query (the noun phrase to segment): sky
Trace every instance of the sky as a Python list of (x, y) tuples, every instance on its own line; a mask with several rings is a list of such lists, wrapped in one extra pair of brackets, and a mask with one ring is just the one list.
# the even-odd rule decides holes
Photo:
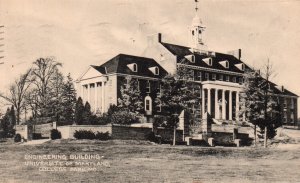
[[(147, 46), (147, 36), (162, 32), (162, 39), (166, 42), (183, 45), (188, 45), (188, 28), (195, 14), (195, 5), (194, 0), (21, 0), (0, 0), (0, 25), (6, 26), (0, 29), (2, 40), (0, 38), (0, 57), (5, 56), (0, 61), (0, 76), (0, 91), (5, 92), (10, 84), (22, 73), (31, 66), (32, 62), (41, 57), (53, 56), (64, 65), (62, 70), (65, 74), (70, 73), (75, 80), (91, 65), (99, 65), (120, 53), (140, 55)], [(209, 50), (224, 52), (242, 48), (242, 61), (256, 68), (261, 68), (269, 59), (276, 73), (272, 80), (279, 85), (281, 85), (300, 96), (300, 0), (199, 0), (199, 9), (198, 13), (206, 27), (204, 34), (204, 41)]]

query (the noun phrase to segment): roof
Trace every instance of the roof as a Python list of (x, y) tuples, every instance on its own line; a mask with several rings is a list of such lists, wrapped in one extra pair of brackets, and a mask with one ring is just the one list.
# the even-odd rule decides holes
[[(245, 68), (251, 68), (234, 56), (230, 54), (226, 54), (222, 53), (214, 52), (216, 54), (213, 56), (209, 56), (205, 54), (201, 54), (196, 52), (192, 52), (190, 47), (187, 47), (173, 44), (167, 43), (162, 42), (161, 44), (174, 55), (178, 56), (177, 57), (177, 62), (179, 63), (183, 63), (196, 66), (211, 68), (221, 70), (235, 72), (239, 73), (243, 73), (244, 72), (234, 65), (243, 63), (245, 66)], [(185, 56), (193, 54), (195, 57), (195, 63), (192, 63), (188, 61), (185, 57)], [(212, 61), (212, 66), (207, 65), (202, 59), (206, 59), (204, 58), (212, 58), (213, 62)], [(229, 63), (229, 68), (226, 68), (219, 63), (227, 60)]]
[[(118, 73), (125, 74), (142, 76), (149, 77), (160, 78), (163, 76), (167, 75), (167, 71), (157, 63), (154, 59), (150, 58), (136, 56), (124, 54), (119, 54), (106, 62), (100, 66), (96, 66), (92, 65), (91, 67), (92, 67), (101, 73), (104, 74)], [(129, 64), (133, 64), (133, 63), (137, 64), (138, 70), (137, 68), (137, 72), (133, 72), (128, 66)], [(156, 66), (159, 68), (159, 75), (154, 75), (154, 73), (148, 69)]]
[[(220, 70), (229, 71), (240, 73), (244, 73), (245, 72), (241, 70), (236, 67), (235, 64), (239, 64), (242, 63), (245, 65), (245, 69), (254, 70), (246, 64), (241, 60), (230, 54), (227, 54), (215, 52), (215, 56), (211, 56), (212, 60), (213, 58), (212, 66), (207, 65), (202, 59), (210, 57), (206, 55), (197, 53), (197, 52), (193, 53), (190, 47), (188, 47), (167, 43), (161, 42), (161, 43), (166, 49), (172, 53), (172, 54), (177, 56), (177, 63), (182, 63), (190, 65), (216, 69)], [(275, 94), (282, 95), (294, 96), (298, 97), (296, 94), (286, 89), (282, 91), (276, 87), (277, 85), (271, 82), (270, 81), (271, 87), (272, 87)], [(185, 58), (185, 56), (190, 55), (195, 55), (195, 63), (193, 63), (189, 61)], [(225, 68), (219, 63), (226, 60), (229, 62), (229, 68)]]
[(280, 89), (278, 87), (275, 83), (269, 81), (270, 85), (271, 88), (274, 93), (274, 94), (281, 95), (285, 95), (297, 97), (299, 96), (294, 93), (284, 88), (283, 91)]

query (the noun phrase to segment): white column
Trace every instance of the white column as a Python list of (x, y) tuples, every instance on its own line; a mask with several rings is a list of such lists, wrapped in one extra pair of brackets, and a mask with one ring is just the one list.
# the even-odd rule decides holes
[(229, 120), (232, 120), (232, 92), (230, 89), (229, 94)]
[(239, 121), (239, 93), (237, 90), (236, 95), (236, 121)]
[(104, 85), (104, 81), (102, 81), (101, 84), (102, 95), (101, 98), (101, 104), (102, 102), (101, 107), (102, 113), (104, 113), (105, 109), (105, 100), (104, 102), (105, 98), (105, 93), (104, 95), (105, 90)]
[(225, 90), (222, 90), (222, 119), (226, 120), (226, 110), (225, 95)]
[(95, 94), (95, 112), (97, 112), (98, 104), (98, 97), (97, 86), (97, 82), (94, 84), (95, 88), (94, 86)]
[(202, 89), (202, 118), (204, 116), (205, 112), (205, 92), (203, 87)]
[(90, 84), (87, 84), (87, 89), (88, 95), (87, 100), (90, 104), (90, 92), (91, 94), (90, 89), (91, 89)]
[(206, 89), (208, 90), (208, 103), (207, 107), (208, 109), (207, 110), (210, 115), (211, 115), (211, 89), (210, 88)]
[(215, 89), (215, 119), (219, 119), (219, 112), (218, 97), (218, 89)]
[(84, 99), (84, 86), (82, 85), (80, 85), (80, 96), (82, 99), (83, 101)]

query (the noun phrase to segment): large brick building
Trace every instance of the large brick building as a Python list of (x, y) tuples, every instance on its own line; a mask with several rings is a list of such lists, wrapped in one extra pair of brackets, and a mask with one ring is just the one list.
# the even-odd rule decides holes
[[(148, 46), (145, 50), (142, 57), (121, 54), (113, 58), (100, 66), (91, 66), (77, 81), (78, 94), (86, 101), (90, 102), (94, 111), (106, 112), (110, 104), (117, 104), (117, 100), (120, 96), (120, 87), (122, 78), (128, 75), (138, 79), (144, 100), (145, 114), (150, 116), (160, 112), (161, 108), (158, 106), (154, 106), (154, 100), (160, 88), (158, 83), (159, 79), (168, 73), (175, 73), (178, 66), (183, 66), (191, 69), (194, 73), (193, 81), (199, 83), (202, 89), (200, 110), (202, 115), (206, 112), (210, 113), (216, 123), (225, 121), (229, 123), (233, 123), (247, 120), (244, 115), (238, 115), (241, 108), (239, 94), (243, 89), (243, 78), (245, 70), (251, 69), (248, 65), (243, 62), (241, 58), (241, 50), (224, 53), (209, 51), (202, 41), (202, 35), (205, 29), (200, 18), (196, 15), (193, 20), (189, 32), (190, 42), (190, 46), (182, 46), (163, 42), (161, 33), (155, 36), (149, 36), (148, 41)], [(297, 95), (288, 90), (283, 87), (270, 82), (270, 85), (274, 91), (273, 95), (277, 97), (280, 101), (283, 114), (283, 123), (286, 125), (297, 125)]]

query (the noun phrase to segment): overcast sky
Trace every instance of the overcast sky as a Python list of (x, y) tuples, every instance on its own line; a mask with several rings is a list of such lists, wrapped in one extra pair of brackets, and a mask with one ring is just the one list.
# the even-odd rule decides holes
[[(0, 62), (6, 62), (0, 66), (0, 91), (5, 91), (10, 82), (28, 67), (39, 57), (54, 56), (64, 64), (63, 69), (64, 74), (70, 72), (73, 78), (77, 79), (90, 64), (100, 64), (120, 53), (124, 53), (138, 55), (142, 53), (146, 46), (146, 36), (160, 32), (163, 34), (163, 41), (184, 45), (188, 45), (188, 28), (195, 14), (194, 9), (195, 5), (194, 0), (35, 0), (0, 0), (0, 25), (5, 25), (0, 31), (5, 33), (0, 35), (5, 39), (0, 41), (0, 45), (5, 44), (0, 49), (5, 49), (0, 54), (5, 56)], [(300, 95), (300, 1), (296, 0), (199, 0), (199, 14), (206, 28), (204, 40), (210, 50), (224, 52), (241, 48), (243, 61), (250, 65), (258, 68), (269, 59), (274, 64), (274, 68), (277, 74), (273, 81)]]

